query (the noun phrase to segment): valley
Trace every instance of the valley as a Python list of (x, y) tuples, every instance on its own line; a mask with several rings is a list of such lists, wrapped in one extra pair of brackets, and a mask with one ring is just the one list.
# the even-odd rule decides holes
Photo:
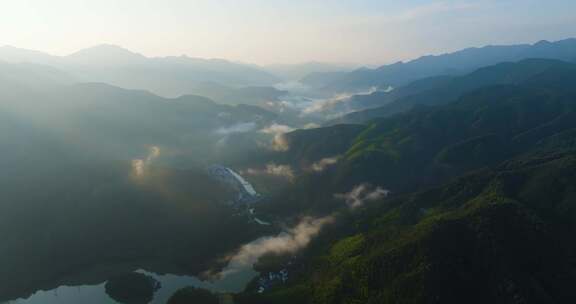
[[(9, 46), (0, 47), (0, 304), (179, 304), (202, 303), (265, 304), (487, 303), (560, 304), (576, 302), (576, 247), (572, 240), (576, 219), (576, 38), (550, 41), (479, 46), (429, 54), (419, 51), (413, 59), (377, 65), (362, 57), (364, 64), (318, 62), (263, 64), (180, 55), (147, 55), (108, 43), (60, 55)], [(390, 24), (474, 7), (442, 4), (387, 20)], [(344, 39), (329, 52), (335, 54), (350, 47)], [(287, 37), (285, 49), (300, 48)], [(264, 33), (277, 30), (254, 25)], [(231, 40), (245, 39), (242, 35), (228, 35)], [(368, 44), (353, 48), (358, 55)]]

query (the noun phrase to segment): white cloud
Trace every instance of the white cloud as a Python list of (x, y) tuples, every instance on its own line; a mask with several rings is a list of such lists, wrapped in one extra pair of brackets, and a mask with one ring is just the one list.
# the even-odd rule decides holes
[(272, 134), (287, 133), (292, 131), (295, 129), (289, 126), (275, 123), (274, 123), (269, 126), (265, 128), (261, 129), (261, 133)]
[(321, 172), (325, 170), (326, 168), (336, 164), (339, 160), (339, 156), (336, 156), (332, 157), (324, 158), (318, 161), (313, 163), (310, 167), (310, 170), (317, 172)]
[(260, 132), (267, 134), (273, 135), (271, 144), (270, 144), (269, 148), (275, 151), (283, 152), (289, 150), (289, 145), (287, 140), (284, 134), (290, 132), (295, 129), (289, 126), (274, 123), (269, 126), (260, 130)]
[(379, 186), (374, 188), (367, 184), (361, 184), (354, 187), (350, 192), (341, 194), (335, 194), (334, 197), (341, 200), (344, 200), (347, 205), (352, 209), (355, 209), (362, 206), (369, 201), (375, 201), (387, 197), (391, 192)]
[(271, 146), (272, 150), (280, 152), (288, 151), (290, 147), (287, 139), (284, 134), (276, 134), (273, 139), (272, 144)]
[(335, 220), (333, 216), (318, 218), (306, 217), (302, 218), (298, 224), (292, 228), (275, 236), (263, 237), (244, 245), (235, 253), (228, 258), (229, 262), (228, 266), (217, 276), (223, 277), (236, 272), (248, 266), (252, 266), (259, 258), (267, 254), (289, 254), (297, 252), (305, 248), (310, 243), (312, 239), (318, 235), (324, 226), (331, 223)]
[[(350, 98), (356, 95), (368, 95), (378, 91), (378, 87), (372, 87), (367, 90), (361, 92), (357, 92), (341, 93), (334, 96), (330, 98), (318, 100), (312, 103), (302, 110), (302, 115), (320, 114), (334, 109), (337, 105), (346, 105), (346, 102), (350, 100)], [(339, 110), (337, 114), (331, 113), (330, 117), (331, 116), (337, 116), (345, 114), (355, 110), (353, 109), (348, 110), (344, 109), (345, 110)]]
[(279, 90), (294, 92), (305, 92), (309, 91), (310, 88), (304, 84), (298, 81), (290, 81), (288, 82), (284, 82), (274, 85), (275, 88)]
[(266, 175), (283, 177), (291, 181), (293, 180), (295, 176), (292, 168), (288, 165), (278, 165), (274, 163), (268, 163), (264, 169), (255, 169), (251, 168), (247, 169), (244, 173), (250, 175)]
[(161, 151), (160, 147), (156, 146), (150, 146), (148, 149), (148, 155), (143, 159), (133, 159), (131, 163), (132, 167), (132, 176), (139, 179), (144, 177), (147, 169), (159, 156), (160, 158)]
[(302, 129), (312, 129), (319, 128), (322, 126), (316, 123), (308, 123), (302, 127), (304, 128)]

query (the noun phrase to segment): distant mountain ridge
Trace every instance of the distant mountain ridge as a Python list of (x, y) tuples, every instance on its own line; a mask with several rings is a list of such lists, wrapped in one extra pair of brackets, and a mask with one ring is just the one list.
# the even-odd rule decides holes
[[(375, 69), (362, 68), (337, 77), (324, 86), (323, 90), (335, 92), (350, 92), (362, 90), (372, 87), (402, 86), (414, 80), (432, 76), (464, 74), (480, 67), (508, 61), (517, 61), (530, 58), (541, 58), (574, 61), (576, 52), (576, 38), (572, 38), (554, 42), (542, 41), (532, 44), (487, 46), (478, 48), (468, 48), (456, 52), (439, 55), (424, 56), (414, 60), (385, 65)], [(326, 77), (334, 77), (332, 73)], [(318, 74), (314, 80), (318, 82)]]
[(163, 96), (172, 97), (194, 93), (194, 87), (207, 83), (215, 83), (232, 87), (247, 86), (270, 86), (280, 82), (279, 78), (254, 65), (230, 62), (226, 60), (193, 58), (186, 56), (148, 57), (114, 45), (104, 44), (81, 50), (66, 56), (55, 56), (40, 52), (7, 46), (0, 47), (0, 61), (5, 61), (11, 63), (28, 63), (52, 66), (74, 76), (80, 82), (103, 82), (130, 89), (144, 89)]
[(354, 96), (343, 105), (349, 108), (365, 109), (356, 112), (350, 113), (329, 122), (328, 124), (345, 123), (364, 123), (374, 118), (391, 116), (391, 115), (407, 111), (418, 105), (437, 105), (450, 103), (465, 93), (485, 86), (509, 84), (517, 84), (554, 68), (563, 68), (574, 69), (576, 65), (564, 61), (549, 59), (528, 59), (518, 62), (505, 62), (481, 68), (471, 73), (461, 76), (440, 76), (425, 78), (396, 89), (390, 92), (376, 92), (372, 94)]

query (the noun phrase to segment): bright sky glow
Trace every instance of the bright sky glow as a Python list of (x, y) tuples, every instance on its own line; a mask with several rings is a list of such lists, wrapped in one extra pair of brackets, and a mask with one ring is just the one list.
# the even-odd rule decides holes
[(0, 0), (0, 44), (39, 50), (59, 55), (67, 54), (83, 48), (102, 43), (116, 44), (149, 56), (160, 56), (185, 54), (196, 57), (221, 58), (263, 64), (314, 61), (376, 64), (411, 58), (428, 53), (440, 53), (474, 45), (532, 42), (542, 39), (555, 40), (576, 36), (576, 0), (462, 0), (458, 1), (408, 0), (138, 0)]

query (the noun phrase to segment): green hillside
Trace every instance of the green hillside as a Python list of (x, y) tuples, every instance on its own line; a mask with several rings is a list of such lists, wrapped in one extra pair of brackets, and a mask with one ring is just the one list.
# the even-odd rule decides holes
[[(574, 71), (569, 65), (555, 67), (515, 85), (487, 86), (464, 95), (455, 102), (444, 105), (418, 107), (408, 112), (372, 121), (360, 131), (348, 135), (353, 138), (337, 166), (319, 174), (306, 175), (269, 204), (269, 211), (281, 214), (331, 214), (338, 217), (338, 224), (324, 231), (317, 241), (299, 257), (299, 267), (287, 285), (279, 285), (259, 295), (252, 288), (237, 296), (237, 303), (569, 303), (576, 301), (576, 292), (572, 287), (576, 282), (575, 247), (572, 241), (576, 220), (576, 96), (573, 91)], [(379, 185), (393, 191), (391, 197), (370, 202), (363, 208), (349, 210), (335, 197), (335, 193), (344, 193), (359, 184)], [(317, 140), (298, 144), (298, 154), (313, 148)], [(321, 131), (328, 135), (330, 127)], [(305, 138), (305, 130), (298, 137)]]
[(574, 232), (576, 219), (575, 189), (576, 175), (576, 153), (572, 150), (563, 152), (542, 152), (522, 157), (505, 163), (492, 170), (484, 170), (468, 175), (441, 187), (391, 200), (378, 202), (347, 219), (349, 230), (345, 237), (337, 238), (322, 248), (310, 253), (311, 258), (307, 274), (292, 282), (290, 286), (271, 291), (263, 296), (246, 294), (240, 297), (241, 303), (288, 303), (297, 299), (301, 303), (462, 303), (464, 299), (468, 303), (572, 303), (576, 298), (576, 293), (572, 287), (576, 282), (574, 258), (576, 248), (571, 240)]

